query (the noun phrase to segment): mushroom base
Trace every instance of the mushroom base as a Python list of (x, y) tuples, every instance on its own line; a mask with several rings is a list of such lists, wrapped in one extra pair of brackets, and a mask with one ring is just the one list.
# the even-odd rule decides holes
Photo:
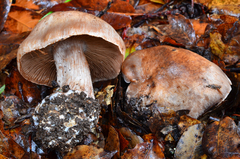
[(55, 93), (50, 96), (46, 97), (36, 108), (33, 117), (34, 124), (37, 130), (36, 135), (34, 139), (36, 142), (41, 144), (44, 149), (48, 148), (57, 150), (61, 152), (69, 152), (74, 147), (78, 144), (82, 142), (90, 132), (94, 133), (98, 120), (100, 111), (100, 107), (99, 103), (95, 100), (91, 98), (86, 98), (86, 94), (82, 92), (79, 94), (71, 90), (65, 93)]

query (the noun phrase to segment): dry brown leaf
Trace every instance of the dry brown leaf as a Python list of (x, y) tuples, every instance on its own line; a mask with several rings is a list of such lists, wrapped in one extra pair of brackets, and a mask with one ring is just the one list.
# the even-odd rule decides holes
[(39, 10), (41, 8), (39, 6), (35, 4), (35, 0), (16, 0), (16, 3), (14, 4), (12, 4), (12, 6), (16, 6), (29, 9), (35, 10)]
[(15, 6), (11, 8), (11, 10), (8, 15), (9, 16), (5, 24), (5, 30), (10, 31), (16, 33), (21, 33), (27, 31), (31, 31), (39, 21), (42, 17), (43, 16), (39, 14), (34, 11), (25, 9), (20, 7)]

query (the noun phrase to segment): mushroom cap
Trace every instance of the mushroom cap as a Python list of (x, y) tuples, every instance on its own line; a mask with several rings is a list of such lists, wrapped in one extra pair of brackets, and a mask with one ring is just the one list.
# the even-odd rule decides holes
[(87, 13), (76, 11), (68, 11), (64, 12), (55, 12), (46, 17), (37, 24), (30, 34), (21, 44), (18, 50), (17, 58), (18, 68), (23, 77), (34, 83), (51, 86), (51, 81), (56, 80), (56, 67), (53, 58), (53, 50), (57, 43), (73, 36), (79, 36), (84, 42), (86, 44), (85, 49), (86, 49), (85, 54), (90, 68), (92, 80), (93, 82), (115, 78), (119, 74), (125, 54), (125, 46), (123, 41), (116, 31), (106, 22), (95, 16)]
[(131, 82), (127, 89), (126, 94), (128, 102), (129, 102), (131, 98), (141, 98), (143, 105), (148, 105), (156, 101), (159, 107), (168, 107), (175, 111), (180, 110), (190, 110), (189, 115), (194, 118), (197, 118), (212, 106), (216, 105), (225, 99), (231, 90), (231, 81), (218, 66), (199, 55), (188, 50), (169, 46), (163, 46), (165, 45), (137, 51), (128, 56), (123, 63), (122, 68), (123, 75), (126, 82)]

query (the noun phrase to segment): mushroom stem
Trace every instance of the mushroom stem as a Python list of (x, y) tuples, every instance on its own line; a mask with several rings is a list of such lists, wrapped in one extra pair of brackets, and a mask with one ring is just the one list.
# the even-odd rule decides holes
[(85, 56), (84, 53), (86, 47), (84, 41), (80, 41), (77, 37), (73, 37), (59, 42), (58, 43), (53, 52), (57, 73), (57, 82), (59, 85), (61, 87), (65, 85), (69, 85), (70, 89), (78, 91), (82, 91), (84, 92), (90, 97), (94, 98), (94, 96), (92, 82), (89, 66)]

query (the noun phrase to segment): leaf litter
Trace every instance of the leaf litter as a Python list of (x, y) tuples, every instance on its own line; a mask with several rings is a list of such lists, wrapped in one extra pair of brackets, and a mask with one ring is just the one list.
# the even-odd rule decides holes
[[(239, 43), (240, 37), (239, 30), (239, 3), (234, 1), (225, 1), (219, 5), (213, 0), (187, 1), (157, 1), (135, 0), (125, 1), (113, 0), (108, 8), (109, 1), (90, 0), (92, 1), (74, 0), (67, 2), (60, 0), (49, 1), (45, 0), (30, 1), (16, 1), (11, 4), (6, 1), (1, 2), (0, 7), (2, 15), (0, 19), (0, 40), (1, 44), (0, 63), (2, 72), (7, 78), (1, 76), (1, 87), (5, 85), (5, 91), (1, 97), (1, 121), (0, 125), (1, 135), (1, 158), (26, 158), (30, 157), (39, 158), (43, 156), (47, 158), (57, 158), (57, 152), (50, 153), (37, 145), (34, 140), (34, 129), (30, 121), (31, 114), (36, 104), (53, 91), (52, 88), (43, 87), (29, 82), (23, 79), (16, 69), (16, 52), (18, 47), (41, 18), (49, 12), (75, 10), (87, 12), (96, 16), (102, 14), (101, 18), (114, 27), (123, 38), (129, 54), (135, 51), (165, 44), (189, 49), (218, 64), (229, 77), (233, 83), (232, 101), (228, 100), (217, 110), (211, 110), (199, 120), (188, 117), (188, 110), (179, 111), (175, 112), (171, 110), (167, 111), (160, 110), (153, 106), (152, 112), (144, 114), (138, 119), (125, 102), (125, 92), (128, 85), (123, 80), (120, 75), (117, 79), (111, 82), (103, 82), (94, 87), (101, 100), (102, 117), (99, 122), (99, 136), (91, 135), (83, 142), (87, 145), (79, 145), (71, 152), (64, 157), (67, 158), (137, 158), (182, 158), (181, 154), (191, 158), (197, 158), (206, 156), (217, 158), (239, 157), (239, 151), (238, 142), (239, 138), (238, 127), (235, 123), (239, 122), (239, 118), (232, 119), (226, 115), (239, 114), (239, 74)], [(222, 120), (211, 123), (210, 117), (221, 117)], [(183, 153), (185, 147), (192, 147), (187, 153)], [(210, 145), (214, 149), (208, 149)], [(225, 117), (222, 112), (226, 113)]]

